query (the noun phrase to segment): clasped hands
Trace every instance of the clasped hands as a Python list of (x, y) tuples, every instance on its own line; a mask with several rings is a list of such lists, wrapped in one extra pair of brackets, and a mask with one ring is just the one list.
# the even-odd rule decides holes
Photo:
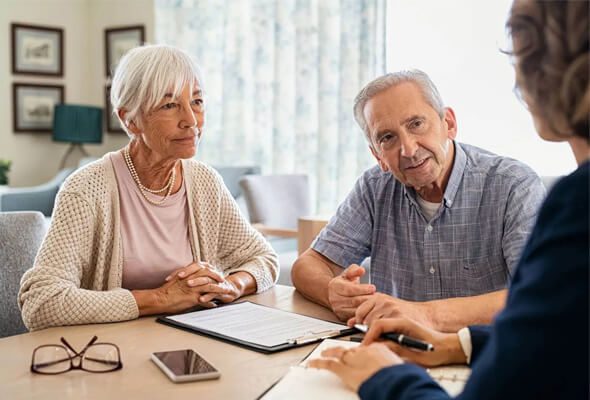
[(358, 265), (352, 264), (339, 275), (333, 278), (328, 285), (328, 300), (333, 311), (340, 320), (346, 321), (350, 327), (357, 323), (369, 325), (380, 318), (405, 316), (428, 327), (433, 327), (431, 312), (429, 304), (425, 303), (405, 301), (391, 296), (376, 292), (376, 287), (371, 284), (360, 284), (360, 279), (365, 273), (365, 269)]
[(167, 312), (176, 312), (185, 310), (198, 305), (209, 308), (217, 306), (214, 300), (220, 301), (224, 303), (228, 303), (233, 301), (242, 295), (242, 290), (237, 282), (231, 276), (225, 277), (213, 266), (206, 262), (196, 262), (175, 271), (165, 278), (165, 283), (157, 290), (162, 304), (166, 304)]

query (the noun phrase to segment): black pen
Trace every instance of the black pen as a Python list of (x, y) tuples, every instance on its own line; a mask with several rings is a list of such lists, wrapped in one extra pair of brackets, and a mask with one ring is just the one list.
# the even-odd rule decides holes
[[(413, 338), (399, 333), (387, 332), (389, 333), (383, 333), (379, 336), (384, 339), (390, 340), (399, 344), (403, 346), (424, 351), (434, 351), (434, 346), (431, 344), (418, 339)], [(368, 326), (363, 324), (355, 324), (354, 328), (365, 334), (368, 330)]]

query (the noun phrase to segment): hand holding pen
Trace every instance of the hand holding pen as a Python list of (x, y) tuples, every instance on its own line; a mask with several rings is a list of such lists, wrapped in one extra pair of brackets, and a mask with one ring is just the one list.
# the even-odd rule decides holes
[[(385, 332), (380, 335), (380, 339), (386, 339), (397, 343), (403, 346), (414, 349), (424, 351), (434, 351), (434, 347), (433, 344), (402, 334), (404, 333), (389, 332)], [(367, 333), (369, 329), (367, 325), (359, 324), (355, 324), (354, 328), (360, 331), (360, 332)]]
[(456, 333), (447, 333), (439, 332), (407, 318), (402, 317), (398, 318), (384, 318), (372, 322), (363, 339), (363, 345), (368, 345), (374, 342), (381, 342), (405, 360), (410, 361), (428, 367), (450, 364), (464, 364), (466, 360)]

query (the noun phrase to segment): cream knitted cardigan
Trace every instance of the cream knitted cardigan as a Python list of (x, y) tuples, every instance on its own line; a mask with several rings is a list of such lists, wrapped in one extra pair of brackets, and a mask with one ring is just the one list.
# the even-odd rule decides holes
[[(115, 174), (108, 154), (102, 158), (71, 175), (64, 184), (58, 195), (51, 225), (38, 253), (33, 267), (22, 276), (18, 298), (24, 322), (28, 329), (33, 330), (54, 326), (120, 321), (138, 318), (139, 310), (131, 291), (122, 288), (122, 242), (120, 232), (119, 196)], [(224, 270), (225, 274), (246, 270), (255, 278), (258, 293), (272, 287), (278, 278), (278, 257), (263, 237), (242, 217), (234, 200), (217, 172), (202, 163), (192, 160), (182, 160), (183, 174), (187, 192), (190, 218), (189, 225), (190, 238), (195, 261), (206, 261)]]

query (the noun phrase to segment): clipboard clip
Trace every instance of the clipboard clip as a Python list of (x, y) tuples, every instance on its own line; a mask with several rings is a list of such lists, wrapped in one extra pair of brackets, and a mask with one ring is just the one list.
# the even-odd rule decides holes
[(291, 344), (300, 345), (309, 343), (328, 338), (333, 337), (341, 333), (339, 330), (327, 330), (329, 331), (324, 331), (316, 333), (310, 331), (309, 334), (303, 335), (299, 337), (288, 340), (288, 343)]

